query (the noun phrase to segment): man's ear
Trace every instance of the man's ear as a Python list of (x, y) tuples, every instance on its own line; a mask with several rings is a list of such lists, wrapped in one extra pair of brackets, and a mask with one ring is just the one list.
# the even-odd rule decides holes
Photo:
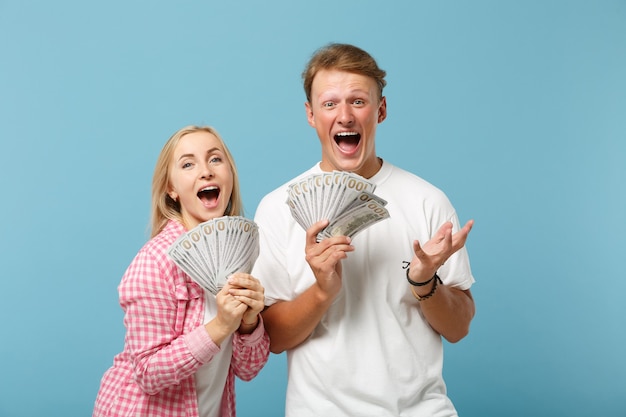
[(310, 126), (314, 128), (315, 128), (315, 120), (311, 105), (310, 105), (309, 101), (305, 102), (305, 108), (307, 116), (307, 120)]
[(387, 109), (386, 98), (384, 95), (381, 99), (378, 110), (378, 123), (382, 123), (386, 118), (387, 114)]

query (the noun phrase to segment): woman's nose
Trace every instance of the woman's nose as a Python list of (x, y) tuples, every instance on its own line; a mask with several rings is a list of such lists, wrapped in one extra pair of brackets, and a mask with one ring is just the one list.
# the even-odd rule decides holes
[(201, 177), (202, 178), (209, 178), (213, 176), (213, 172), (209, 164), (205, 164), (202, 166)]

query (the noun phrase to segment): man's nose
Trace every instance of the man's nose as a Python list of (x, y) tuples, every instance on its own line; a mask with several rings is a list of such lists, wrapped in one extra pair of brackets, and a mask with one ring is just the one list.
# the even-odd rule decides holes
[(341, 125), (346, 126), (347, 126), (351, 125), (354, 121), (354, 116), (351, 108), (347, 105), (342, 105), (339, 110), (339, 114), (338, 121)]

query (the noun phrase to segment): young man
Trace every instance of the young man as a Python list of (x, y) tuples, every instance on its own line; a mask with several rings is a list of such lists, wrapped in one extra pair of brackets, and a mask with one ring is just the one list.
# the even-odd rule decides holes
[(371, 226), (354, 237), (337, 236), (317, 242), (316, 235), (329, 223), (325, 219), (304, 231), (292, 217), (286, 203), (287, 183), (267, 195), (260, 203), (255, 218), (260, 228), (262, 250), (252, 273), (261, 279), (265, 288), (266, 304), (263, 319), (271, 341), (271, 350), (276, 353), (287, 351), (289, 371), (286, 410), (287, 417), (324, 416), (456, 416), (455, 408), (447, 396), (442, 374), (443, 351), (442, 336), (451, 342), (459, 341), (467, 334), (475, 309), (469, 288), (474, 281), (464, 245), (473, 221), (461, 228), (455, 211), (444, 193), (422, 179), (390, 164), (376, 155), (375, 144), (376, 127), (387, 117), (386, 99), (382, 94), (385, 73), (368, 53), (352, 45), (330, 44), (315, 53), (303, 74), (308, 122), (317, 131), (322, 151), (322, 161), (295, 179), (312, 174), (337, 170), (355, 172), (376, 185), (375, 194), (386, 201), (390, 217)]

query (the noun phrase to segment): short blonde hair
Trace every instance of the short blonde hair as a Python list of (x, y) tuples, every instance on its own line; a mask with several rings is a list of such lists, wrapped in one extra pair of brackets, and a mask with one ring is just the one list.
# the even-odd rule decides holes
[(181, 138), (188, 134), (198, 132), (207, 132), (215, 136), (223, 147), (225, 157), (230, 166), (233, 177), (233, 187), (229, 202), (224, 215), (233, 216), (243, 215), (243, 208), (237, 171), (234, 159), (221, 136), (214, 128), (207, 126), (198, 126), (190, 125), (179, 130), (170, 137), (163, 147), (157, 160), (152, 180), (151, 229), (151, 237), (155, 236), (163, 230), (169, 220), (175, 220), (183, 224), (180, 203), (172, 199), (168, 193), (170, 186), (170, 169), (173, 153)]
[(320, 70), (335, 70), (358, 74), (372, 78), (376, 83), (378, 87), (379, 99), (383, 97), (383, 90), (386, 85), (386, 72), (379, 67), (375, 59), (369, 53), (351, 44), (330, 43), (316, 51), (311, 58), (302, 74), (306, 97), (308, 102), (311, 102), (311, 91), (313, 80)]

